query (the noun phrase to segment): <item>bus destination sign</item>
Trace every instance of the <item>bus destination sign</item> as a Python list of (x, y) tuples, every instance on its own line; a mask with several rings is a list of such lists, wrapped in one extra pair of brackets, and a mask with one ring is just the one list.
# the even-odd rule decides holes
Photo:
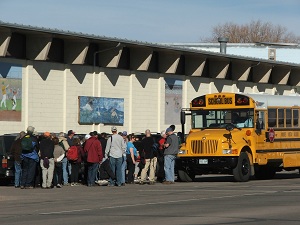
[(232, 104), (232, 97), (214, 97), (212, 98), (208, 98), (208, 105), (212, 105), (227, 104)]

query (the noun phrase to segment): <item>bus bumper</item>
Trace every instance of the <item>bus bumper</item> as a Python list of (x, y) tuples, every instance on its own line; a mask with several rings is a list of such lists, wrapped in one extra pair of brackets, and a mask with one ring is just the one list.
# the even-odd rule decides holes
[[(230, 171), (237, 166), (238, 161), (238, 157), (183, 157), (185, 158), (181, 157), (177, 159), (176, 163), (176, 167), (179, 168), (189, 168), (196, 172), (197, 174), (200, 174), (210, 172), (214, 172), (218, 173), (226, 171)], [(200, 172), (197, 173), (197, 171), (202, 171)]]

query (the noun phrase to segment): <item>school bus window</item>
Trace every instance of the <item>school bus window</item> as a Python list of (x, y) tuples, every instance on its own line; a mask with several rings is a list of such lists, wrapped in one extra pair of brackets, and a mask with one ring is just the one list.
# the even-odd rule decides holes
[(278, 109), (278, 127), (284, 127), (284, 109)]
[(293, 109), (293, 126), (295, 127), (299, 127), (298, 121), (299, 115), (299, 110), (297, 109)]
[(268, 127), (276, 127), (277, 125), (276, 126), (277, 114), (277, 109), (268, 109)]
[(286, 127), (292, 127), (292, 123), (291, 122), (292, 120), (291, 109), (286, 109)]

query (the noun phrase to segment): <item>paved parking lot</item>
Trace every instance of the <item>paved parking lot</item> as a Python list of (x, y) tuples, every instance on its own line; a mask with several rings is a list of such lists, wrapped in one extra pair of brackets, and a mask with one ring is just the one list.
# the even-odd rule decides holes
[(101, 224), (212, 224), (290, 224), (300, 224), (300, 175), (292, 172), (279, 173), (273, 180), (252, 180), (246, 183), (240, 183), (234, 182), (231, 176), (203, 176), (198, 178), (196, 183), (178, 183), (171, 185), (158, 184), (154, 185), (127, 185), (123, 187), (88, 187), (84, 186), (72, 187), (64, 187), (60, 189), (16, 189), (12, 187), (0, 187), (0, 218), (1, 224)]

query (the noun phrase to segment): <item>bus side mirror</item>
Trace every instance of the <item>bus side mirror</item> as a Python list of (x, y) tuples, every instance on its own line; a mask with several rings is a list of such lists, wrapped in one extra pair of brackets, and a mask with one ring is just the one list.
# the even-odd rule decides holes
[(185, 112), (183, 111), (182, 110), (180, 115), (181, 123), (181, 124), (185, 124)]
[(263, 122), (259, 123), (261, 122), (258, 120), (256, 122), (256, 132), (257, 134), (261, 134), (261, 130), (263, 129)]

